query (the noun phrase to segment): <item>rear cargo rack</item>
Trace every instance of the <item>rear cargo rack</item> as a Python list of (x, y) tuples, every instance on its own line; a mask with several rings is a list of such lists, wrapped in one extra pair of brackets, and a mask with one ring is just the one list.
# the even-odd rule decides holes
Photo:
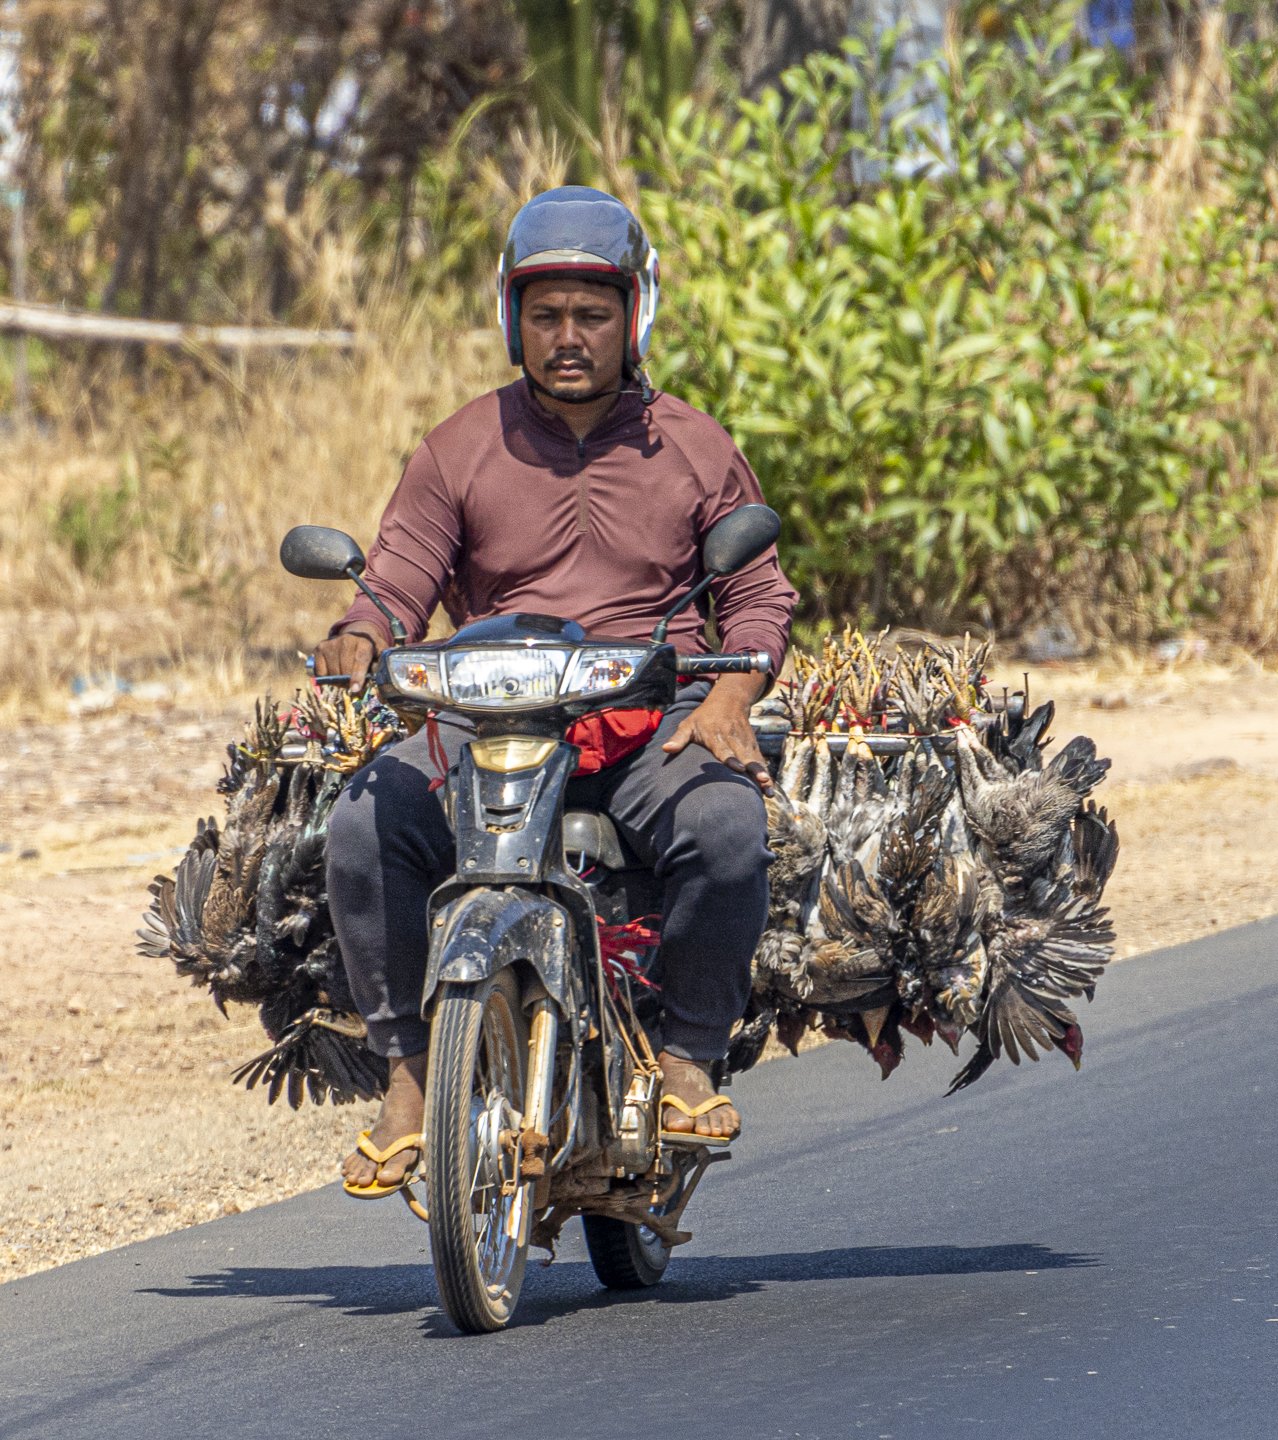
[[(955, 750), (955, 731), (918, 734), (868, 731), (861, 737), (872, 753), (878, 756), (897, 756), (905, 754), (919, 745), (927, 745), (940, 753), (949, 754)], [(773, 724), (766, 721), (752, 721), (761, 751), (767, 758), (775, 758), (780, 755), (790, 730), (787, 724)], [(828, 744), (831, 752), (836, 757), (842, 757), (853, 737), (847, 733), (835, 732), (820, 732)]]

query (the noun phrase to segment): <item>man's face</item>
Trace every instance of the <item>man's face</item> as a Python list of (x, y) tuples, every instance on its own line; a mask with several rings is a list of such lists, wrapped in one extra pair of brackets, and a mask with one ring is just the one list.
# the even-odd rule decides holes
[(525, 366), (534, 379), (555, 397), (569, 399), (617, 389), (621, 381), (625, 349), (625, 304), (620, 290), (610, 285), (571, 280), (544, 279), (530, 282), (521, 293), (520, 332)]

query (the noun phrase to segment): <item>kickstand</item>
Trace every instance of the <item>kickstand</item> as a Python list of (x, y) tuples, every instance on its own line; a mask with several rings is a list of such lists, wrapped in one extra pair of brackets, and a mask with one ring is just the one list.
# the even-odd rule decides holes
[(429, 1215), (425, 1205), (411, 1194), (411, 1185), (419, 1182), (421, 1177), (416, 1177), (406, 1182), (399, 1192), (410, 1210), (415, 1216), (424, 1222), (429, 1223)]
[(679, 1196), (677, 1206), (663, 1215), (662, 1219), (668, 1221), (671, 1227), (677, 1226), (686, 1207), (710, 1165), (732, 1159), (730, 1151), (712, 1151), (707, 1147), (703, 1147)]

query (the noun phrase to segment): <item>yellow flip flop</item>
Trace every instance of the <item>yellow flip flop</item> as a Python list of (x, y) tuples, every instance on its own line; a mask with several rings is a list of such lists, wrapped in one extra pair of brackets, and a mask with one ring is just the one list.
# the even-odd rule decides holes
[[(392, 1158), (408, 1150), (415, 1149), (419, 1152), (419, 1159), (424, 1154), (425, 1138), (423, 1133), (409, 1134), (403, 1136), (381, 1151), (371, 1144), (369, 1130), (360, 1132), (355, 1149), (380, 1166)], [(378, 1199), (402, 1192), (415, 1177), (417, 1168), (414, 1164), (400, 1181), (390, 1186), (381, 1185), (375, 1182), (364, 1186), (357, 1186), (348, 1181), (343, 1181), (343, 1189), (347, 1194), (359, 1199)]]
[[(716, 1095), (694, 1107), (690, 1106), (677, 1095), (662, 1095), (659, 1109), (663, 1113), (666, 1106), (671, 1106), (693, 1121), (717, 1109), (732, 1105), (732, 1101), (725, 1095)], [(669, 1131), (663, 1128), (661, 1132), (662, 1142), (674, 1145), (688, 1145), (727, 1146), (740, 1135), (740, 1127), (731, 1134), (724, 1136), (713, 1136), (698, 1134), (694, 1131)]]

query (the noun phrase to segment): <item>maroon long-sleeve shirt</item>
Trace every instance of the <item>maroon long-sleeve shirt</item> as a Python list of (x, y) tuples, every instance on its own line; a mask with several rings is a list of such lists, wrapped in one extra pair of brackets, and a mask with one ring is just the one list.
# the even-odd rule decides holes
[[(413, 455), (384, 514), (365, 574), (370, 587), (404, 622), (411, 640), (424, 636), (431, 612), (441, 598), (455, 625), (496, 614), (539, 613), (577, 620), (590, 634), (642, 641), (674, 601), (701, 577), (700, 544), (714, 521), (743, 504), (763, 499), (757, 479), (727, 433), (708, 416), (674, 397), (658, 392), (647, 405), (638, 394), (623, 394), (597, 428), (580, 442), (564, 421), (541, 406), (523, 380), (472, 401), (429, 433)], [(782, 574), (774, 547), (751, 565), (711, 586), (720, 641), (724, 650), (764, 650), (771, 656), (775, 675), (781, 671), (796, 593)], [(705, 615), (693, 607), (671, 623), (669, 638), (684, 654), (706, 652)], [(360, 594), (332, 633), (358, 621), (376, 628), (391, 643), (384, 619), (367, 598)]]

